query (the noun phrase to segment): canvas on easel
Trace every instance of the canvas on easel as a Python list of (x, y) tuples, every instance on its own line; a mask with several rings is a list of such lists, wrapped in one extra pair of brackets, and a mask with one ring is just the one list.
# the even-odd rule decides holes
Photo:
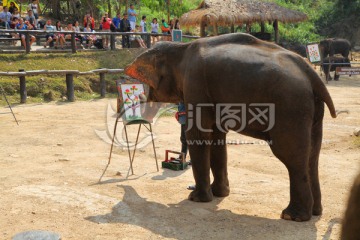
[(120, 86), (122, 102), (123, 104), (124, 113), (122, 116), (124, 122), (127, 123), (138, 120), (145, 120), (142, 116), (141, 109), (141, 104), (139, 95), (144, 93), (144, 89), (142, 84), (121, 84)]
[(306, 46), (306, 51), (309, 61), (314, 64), (316, 63), (320, 63), (321, 61), (321, 56), (318, 44), (316, 43), (311, 43)]

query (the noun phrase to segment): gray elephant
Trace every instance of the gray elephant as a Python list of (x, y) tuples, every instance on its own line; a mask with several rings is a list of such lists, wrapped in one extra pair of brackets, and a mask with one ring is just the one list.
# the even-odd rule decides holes
[[(227, 163), (226, 133), (230, 130), (259, 139), (271, 142), (270, 147), (275, 156), (287, 167), (290, 178), (290, 203), (282, 212), (281, 217), (288, 220), (303, 221), (309, 220), (312, 215), (322, 214), (321, 195), (318, 174), (318, 162), (322, 139), (322, 125), (325, 101), (332, 116), (336, 117), (335, 109), (331, 98), (323, 82), (309, 64), (300, 56), (274, 44), (257, 39), (251, 35), (237, 33), (201, 39), (188, 43), (161, 42), (142, 54), (130, 65), (125, 68), (125, 73), (149, 85), (148, 100), (162, 102), (185, 102), (187, 110), (187, 128), (186, 137), (188, 142), (196, 188), (189, 196), (189, 200), (205, 202), (211, 201), (213, 196), (222, 197), (228, 196), (230, 191), (228, 178)], [(210, 169), (214, 180), (210, 184)]]
[(344, 58), (348, 58), (349, 54), (351, 50), (351, 45), (349, 41), (345, 39), (337, 38), (328, 38), (330, 39), (325, 39), (319, 42), (319, 48), (322, 58), (325, 58), (329, 56), (331, 57), (335, 54), (341, 54)]
[(360, 220), (360, 173), (355, 179), (353, 186), (350, 193), (350, 197), (349, 198), (347, 207), (343, 221), (341, 239), (344, 240), (358, 240), (359, 238)]
[(329, 57), (325, 57), (327, 58), (324, 58), (321, 65), (321, 69), (324, 73), (327, 81), (333, 80), (330, 74), (330, 72), (334, 72), (334, 79), (335, 81), (339, 80), (340, 77), (341, 76), (336, 73), (336, 68), (339, 67), (351, 67), (350, 61), (348, 58), (338, 57), (332, 57), (330, 62), (330, 60)]

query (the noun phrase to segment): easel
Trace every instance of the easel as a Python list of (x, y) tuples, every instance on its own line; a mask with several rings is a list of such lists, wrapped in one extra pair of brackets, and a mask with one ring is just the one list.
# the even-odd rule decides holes
[[(126, 120), (124, 104), (121, 104), (122, 100), (118, 99), (118, 106), (117, 111), (118, 113), (115, 122), (113, 134), (108, 163), (104, 171), (99, 180), (99, 182), (100, 182), (108, 167), (111, 161), (113, 147), (116, 134), (117, 126), (120, 119), (122, 117), (123, 121), (127, 146), (128, 153), (130, 165), (130, 167), (128, 171), (127, 176), (128, 178), (129, 174), (129, 173), (131, 169), (131, 175), (135, 174), (134, 173), (133, 168), (133, 163), (135, 156), (136, 150), (138, 143), (141, 127), (142, 126), (143, 126), (150, 132), (155, 159), (157, 171), (159, 171), (156, 152), (151, 123), (153, 122), (144, 119), (130, 120), (131, 121)], [(127, 126), (131, 125), (135, 125), (135, 123), (139, 125), (135, 143), (133, 152), (131, 153), (130, 147), (129, 144), (129, 140), (127, 130)], [(121, 95), (121, 88), (117, 85), (118, 89), (119, 95)]]
[(3, 96), (4, 96), (6, 103), (7, 101), (8, 107), (9, 107), (14, 118), (18, 126), (19, 124), (17, 120), (13, 111), (12, 110), (11, 106), (8, 101), (4, 90), (0, 84), (0, 91), (1, 91)]

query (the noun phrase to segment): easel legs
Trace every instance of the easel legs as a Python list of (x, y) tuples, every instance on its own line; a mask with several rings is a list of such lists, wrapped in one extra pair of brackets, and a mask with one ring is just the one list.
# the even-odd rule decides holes
[(3, 86), (0, 86), (0, 90), (1, 90), (3, 97), (4, 95), (5, 100), (7, 103), (14, 118), (17, 124), (18, 126), (19, 124), (12, 109), (10, 104), (7, 99), (5, 92), (2, 87)]
[[(132, 154), (131, 156), (131, 152), (129, 144), (129, 139), (128, 137), (126, 123), (124, 126), (126, 140), (128, 153), (129, 158), (130, 166), (127, 176), (129, 175), (129, 171), (131, 170), (131, 175), (134, 175), (133, 168), (133, 162), (134, 160), (137, 147), (141, 128), (141, 124), (142, 125), (150, 131), (152, 142), (154, 154), (157, 170), (158, 172), (159, 170), (155, 146), (151, 124), (149, 122), (149, 129), (144, 123), (140, 123), (139, 126), (136, 138), (134, 149)], [(119, 117), (117, 117), (116, 120), (113, 133), (112, 142), (109, 156), (108, 163), (101, 176), (99, 180), (99, 182), (100, 182), (108, 167), (111, 161), (112, 154), (115, 137), (118, 123)]]

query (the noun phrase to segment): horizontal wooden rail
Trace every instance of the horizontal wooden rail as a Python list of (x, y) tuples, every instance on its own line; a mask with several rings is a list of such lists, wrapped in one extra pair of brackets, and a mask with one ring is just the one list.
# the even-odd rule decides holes
[(95, 69), (90, 71), (82, 72), (75, 70), (40, 70), (24, 71), (24, 69), (20, 69), (19, 72), (0, 72), (0, 76), (7, 77), (18, 77), (20, 82), (20, 103), (26, 103), (27, 96), (26, 85), (26, 76), (49, 75), (65, 75), (66, 77), (67, 97), (68, 101), (75, 101), (74, 92), (74, 86), (73, 79), (74, 75), (90, 75), (99, 74), (100, 82), (100, 91), (101, 97), (105, 97), (106, 93), (106, 89), (105, 74), (117, 74), (125, 72), (123, 69), (108, 69), (104, 68), (102, 69)]

